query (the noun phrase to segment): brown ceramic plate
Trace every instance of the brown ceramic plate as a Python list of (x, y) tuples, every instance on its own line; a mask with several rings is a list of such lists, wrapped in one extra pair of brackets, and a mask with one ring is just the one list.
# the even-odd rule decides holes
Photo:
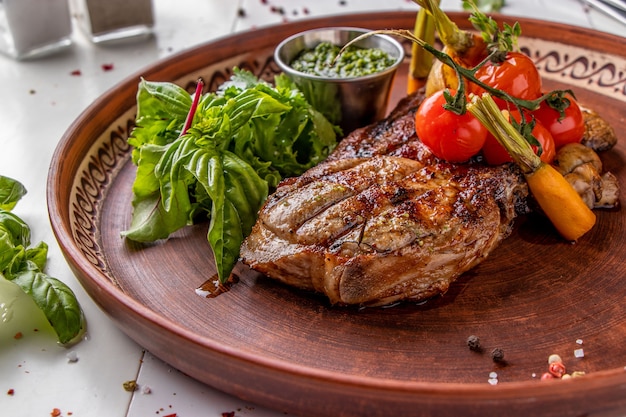
[[(292, 33), (315, 27), (344, 25), (372, 28), (412, 28), (414, 15), (408, 11), (331, 17), (246, 32), (189, 50), (150, 66), (105, 94), (82, 114), (61, 139), (49, 173), (48, 198), (51, 223), (66, 258), (86, 290), (119, 327), (146, 349), (190, 376), (243, 399), (283, 411), (306, 416), (508, 415), (605, 416), (626, 412), (626, 257), (625, 210), (598, 213), (598, 225), (575, 245), (562, 242), (547, 223), (537, 218), (518, 219), (516, 231), (481, 265), (460, 278), (445, 296), (420, 305), (406, 304), (384, 309), (331, 308), (323, 298), (280, 285), (241, 266), (236, 269), (241, 281), (228, 292), (210, 300), (196, 295), (195, 290), (215, 272), (205, 235), (206, 225), (187, 228), (165, 243), (143, 246), (124, 241), (118, 234), (129, 225), (131, 190), (134, 173), (126, 138), (134, 118), (136, 85), (140, 76), (150, 80), (172, 81), (191, 89), (199, 76), (213, 89), (227, 78), (233, 66), (240, 66), (269, 79), (278, 70), (271, 58), (275, 44)], [(520, 19), (524, 33), (519, 45), (537, 61), (548, 87), (574, 87), (580, 101), (596, 109), (615, 127), (621, 142), (601, 158), (626, 187), (626, 142), (624, 114), (626, 91), (624, 39), (592, 31), (551, 23)], [(569, 371), (585, 371), (587, 376), (567, 381), (539, 381), (551, 353), (560, 353)], [(466, 340), (471, 333), (480, 337), (485, 351), (478, 353), (468, 350)], [(396, 80), (394, 101), (403, 95), (406, 65)], [(504, 350), (506, 363), (494, 364), (489, 354), (495, 347)], [(451, 15), (462, 26), (467, 28), (466, 15)], [(489, 384), (490, 372), (497, 372), (498, 385)], [(584, 358), (576, 358), (573, 351), (584, 348)]]

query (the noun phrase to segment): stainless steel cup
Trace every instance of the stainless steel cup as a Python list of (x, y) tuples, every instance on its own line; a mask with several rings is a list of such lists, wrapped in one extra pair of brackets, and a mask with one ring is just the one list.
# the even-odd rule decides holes
[(320, 42), (330, 42), (340, 47), (370, 30), (350, 27), (330, 27), (310, 30), (296, 34), (282, 41), (277, 47), (274, 54), (274, 60), (283, 72), (292, 79), (312, 105), (334, 123), (339, 125), (346, 134), (357, 128), (370, 124), (385, 117), (392, 84), (398, 67), (404, 59), (404, 51), (402, 45), (391, 37), (384, 35), (374, 35), (357, 42), (356, 46), (364, 48), (379, 48), (394, 59), (394, 63), (384, 70), (370, 75), (347, 78), (332, 78), (309, 74), (294, 70), (289, 64), (302, 50), (315, 48)]

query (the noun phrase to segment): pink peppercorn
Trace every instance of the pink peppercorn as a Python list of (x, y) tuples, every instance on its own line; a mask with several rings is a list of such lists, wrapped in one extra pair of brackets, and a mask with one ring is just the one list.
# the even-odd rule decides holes
[(549, 364), (549, 371), (553, 376), (557, 378), (561, 378), (566, 372), (566, 368), (562, 362), (554, 362)]
[(545, 372), (541, 377), (541, 380), (547, 380), (556, 378), (554, 376), (554, 375), (549, 372)]

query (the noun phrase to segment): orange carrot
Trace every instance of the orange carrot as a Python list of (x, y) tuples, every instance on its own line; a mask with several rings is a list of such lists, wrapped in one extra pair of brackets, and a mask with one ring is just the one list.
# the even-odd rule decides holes
[(530, 189), (539, 205), (562, 236), (567, 240), (575, 241), (586, 233), (594, 226), (596, 219), (595, 215), (583, 201), (580, 196), (561, 174), (548, 164), (541, 163), (533, 172), (525, 175)]

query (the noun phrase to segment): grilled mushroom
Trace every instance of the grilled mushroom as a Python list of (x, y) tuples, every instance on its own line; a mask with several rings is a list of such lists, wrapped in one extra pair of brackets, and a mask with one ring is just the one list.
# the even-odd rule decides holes
[(596, 151), (605, 151), (610, 149), (617, 143), (617, 137), (612, 127), (597, 113), (591, 109), (581, 108), (585, 125), (585, 132), (581, 143), (586, 146)]
[(579, 194), (590, 208), (610, 208), (617, 207), (619, 203), (619, 185), (616, 177), (609, 172), (603, 173), (602, 162), (594, 150), (580, 143), (573, 143), (564, 146), (558, 151), (554, 162), (556, 169), (563, 175)]

